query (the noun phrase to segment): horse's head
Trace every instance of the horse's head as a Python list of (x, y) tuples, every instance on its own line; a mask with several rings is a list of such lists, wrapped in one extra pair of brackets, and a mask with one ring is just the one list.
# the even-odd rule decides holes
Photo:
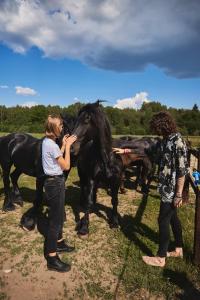
[(66, 136), (67, 134), (71, 135), (75, 125), (76, 119), (76, 118), (67, 114), (60, 114), (60, 116), (63, 122), (63, 128), (60, 136), (57, 140), (57, 142), (61, 148), (62, 142), (62, 140), (65, 134)]
[(61, 117), (63, 121), (63, 133), (64, 135), (68, 134), (71, 135), (73, 131), (76, 121), (76, 118), (67, 114), (62, 115), (61, 113)]
[(110, 126), (109, 125), (106, 117), (102, 109), (99, 104), (100, 104), (100, 101), (96, 101), (98, 102), (92, 103), (86, 104), (86, 105), (82, 107), (78, 114), (74, 129), (72, 133), (77, 136), (77, 141), (72, 145), (73, 149), (73, 154), (78, 155), (81, 146), (92, 140), (98, 143), (99, 143), (99, 147), (103, 147), (102, 146), (106, 148), (106, 144), (109, 139), (111, 140)]

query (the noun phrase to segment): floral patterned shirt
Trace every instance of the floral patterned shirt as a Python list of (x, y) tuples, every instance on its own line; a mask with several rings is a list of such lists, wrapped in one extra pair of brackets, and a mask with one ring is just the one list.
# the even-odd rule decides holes
[(189, 172), (187, 157), (187, 148), (185, 143), (180, 133), (173, 133), (167, 138), (162, 140), (161, 147), (161, 154), (159, 178), (158, 190), (161, 196), (161, 201), (166, 202), (172, 202), (175, 194), (177, 178), (181, 177), (185, 175)]

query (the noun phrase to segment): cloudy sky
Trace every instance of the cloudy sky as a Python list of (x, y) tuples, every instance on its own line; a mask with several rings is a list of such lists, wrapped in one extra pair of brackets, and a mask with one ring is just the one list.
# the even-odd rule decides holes
[(194, 0), (85, 0), (0, 0), (0, 103), (9, 106), (17, 105), (54, 104), (65, 106), (78, 101), (94, 101), (98, 99), (108, 100), (107, 104), (122, 108), (127, 107), (139, 108), (144, 101), (158, 101), (168, 106), (190, 108), (196, 103), (200, 106), (200, 0)]

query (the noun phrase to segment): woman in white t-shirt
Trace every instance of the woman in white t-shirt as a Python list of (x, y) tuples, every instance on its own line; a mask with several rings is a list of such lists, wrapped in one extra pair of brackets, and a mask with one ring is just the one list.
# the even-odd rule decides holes
[(62, 234), (64, 218), (65, 189), (65, 179), (63, 174), (63, 170), (70, 170), (70, 148), (77, 138), (76, 136), (64, 136), (61, 149), (59, 147), (55, 142), (58, 137), (60, 137), (63, 127), (61, 118), (58, 116), (49, 115), (45, 125), (45, 137), (42, 144), (42, 163), (45, 175), (45, 180), (44, 185), (47, 202), (49, 209), (49, 216), (47, 232), (44, 243), (44, 255), (47, 261), (47, 265), (48, 269), (60, 272), (66, 272), (70, 270), (71, 266), (61, 261), (58, 255), (61, 252), (70, 252), (74, 250), (74, 248), (67, 245), (63, 238)]

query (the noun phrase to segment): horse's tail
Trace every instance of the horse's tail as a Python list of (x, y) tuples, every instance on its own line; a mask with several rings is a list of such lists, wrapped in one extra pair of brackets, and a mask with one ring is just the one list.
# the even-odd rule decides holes
[(2, 169), (1, 163), (3, 156), (4, 158), (3, 145), (2, 144), (5, 138), (5, 136), (1, 136), (0, 139), (0, 176), (1, 178), (3, 174)]

